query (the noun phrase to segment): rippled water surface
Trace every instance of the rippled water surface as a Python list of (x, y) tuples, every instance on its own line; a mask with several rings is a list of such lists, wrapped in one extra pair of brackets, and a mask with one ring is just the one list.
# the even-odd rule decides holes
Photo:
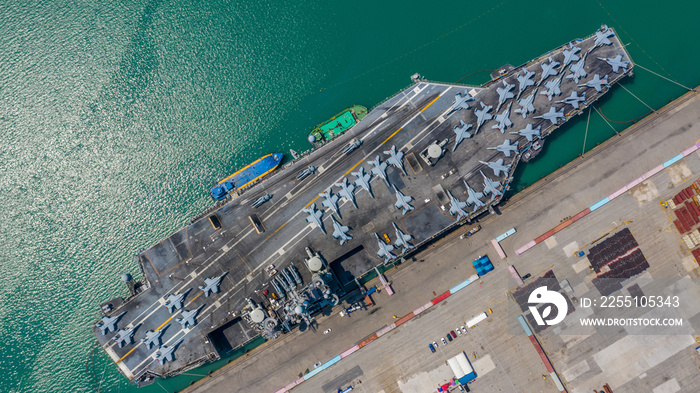
[[(222, 1), (5, 1), (0, 2), (0, 211), (3, 222), (0, 228), (0, 392), (90, 392), (98, 382), (103, 392), (136, 391), (101, 350), (92, 351), (95, 340), (88, 327), (97, 317), (100, 302), (128, 293), (118, 277), (127, 271), (139, 277), (133, 253), (170, 234), (211, 204), (206, 191), (214, 180), (270, 151), (305, 150), (307, 130), (354, 103), (372, 106), (410, 84), (409, 76), (417, 71), (431, 80), (480, 84), (488, 80), (488, 72), (508, 62), (516, 66), (572, 39), (589, 35), (604, 22), (617, 29), (636, 63), (687, 86), (700, 85), (700, 50), (697, 46), (699, 5), (642, 1), (552, 3), (548, 1), (458, 2)], [(582, 153), (586, 116), (580, 116), (546, 142), (544, 155), (518, 169), (514, 187), (520, 190)], [(638, 68), (623, 84), (647, 104), (657, 109), (683, 93), (684, 89)], [(601, 110), (619, 131), (649, 109), (618, 86), (600, 102)], [(217, 364), (144, 388), (142, 393), (181, 389)], [(594, 112), (590, 120), (585, 150), (613, 135), (612, 129)]]

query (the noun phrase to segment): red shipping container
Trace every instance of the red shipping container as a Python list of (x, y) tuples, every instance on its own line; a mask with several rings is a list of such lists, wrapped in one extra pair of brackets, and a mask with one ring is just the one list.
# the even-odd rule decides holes
[(700, 249), (697, 249), (692, 251), (692, 255), (693, 255), (696, 262), (697, 263), (700, 265)]
[(677, 208), (674, 212), (677, 218), (682, 221), (682, 216), (681, 211), (683, 211), (679, 208)]
[(543, 234), (535, 239), (534, 240), (536, 244), (540, 243), (546, 239), (548, 237), (547, 234)]
[(695, 223), (689, 212), (688, 211), (685, 207), (681, 209), (682, 220), (681, 221), (684, 225), (684, 226), (687, 230), (688, 231), (693, 227)]
[(696, 223), (699, 221), (698, 213), (696, 212), (694, 208), (690, 207), (689, 210), (691, 216)]
[(700, 206), (698, 206), (697, 201), (697, 196), (695, 196), (688, 201), (687, 200), (686, 205), (691, 206), (700, 214)]
[(686, 219), (686, 221), (688, 224), (689, 229), (693, 227), (697, 222), (695, 220), (691, 215), (687, 207), (684, 207), (683, 210), (683, 214)]
[(376, 333), (375, 333), (361, 341), (358, 345), (361, 348), (373, 341), (377, 339), (378, 337)]
[(398, 326), (408, 321), (409, 320), (414, 317), (414, 313), (412, 312), (399, 319), (395, 322), (395, 326)]
[(684, 230), (679, 220), (678, 220), (673, 221), (673, 222), (677, 229), (680, 234), (684, 233)]
[(691, 229), (690, 228), (686, 221), (681, 209), (680, 209), (675, 212), (682, 226), (683, 231), (682, 229), (681, 233), (685, 233), (689, 231)]
[(700, 208), (690, 199), (686, 204), (694, 218), (696, 222), (700, 221)]
[(449, 290), (432, 300), (432, 302), (434, 305), (445, 299), (451, 295), (451, 293)]
[(589, 208), (586, 209), (578, 213), (574, 216), (572, 217), (572, 221), (576, 221), (583, 217), (592, 211), (589, 210), (591, 209)]

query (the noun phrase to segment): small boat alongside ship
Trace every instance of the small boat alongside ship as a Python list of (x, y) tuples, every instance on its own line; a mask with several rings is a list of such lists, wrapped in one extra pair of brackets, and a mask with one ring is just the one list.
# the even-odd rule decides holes
[(542, 149), (543, 140), (537, 139), (532, 142), (531, 145), (526, 147), (521, 153), (522, 154), (521, 158), (523, 162), (528, 162), (540, 153)]
[[(262, 157), (220, 181), (210, 189), (210, 195), (214, 201), (222, 201), (229, 195), (237, 190), (241, 190), (270, 174), (274, 170), (279, 167), (283, 157), (283, 153), (272, 153)], [(355, 105), (348, 108), (322, 123), (316, 126), (308, 135), (310, 143), (324, 143), (343, 133), (352, 127), (365, 117), (368, 111), (366, 107), (359, 105)], [(295, 150), (290, 149), (293, 160), (299, 159), (300, 155)], [(350, 151), (360, 145), (356, 146), (352, 147)]]
[(324, 122), (318, 125), (308, 133), (308, 141), (313, 144), (324, 143), (343, 133), (351, 128), (366, 116), (368, 112), (366, 107), (359, 105), (353, 105)]
[(210, 189), (210, 196), (216, 201), (220, 201), (226, 198), (231, 193), (238, 189), (242, 189), (261, 179), (276, 169), (280, 164), (283, 157), (283, 153), (272, 153), (264, 156), (253, 162), (231, 175), (220, 181)]

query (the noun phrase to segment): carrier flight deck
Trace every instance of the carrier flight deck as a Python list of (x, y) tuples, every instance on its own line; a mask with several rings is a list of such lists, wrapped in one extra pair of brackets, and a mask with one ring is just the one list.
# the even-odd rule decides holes
[[(92, 328), (102, 346), (127, 378), (142, 385), (157, 377), (174, 375), (221, 357), (261, 335), (261, 326), (270, 320), (265, 337), (275, 337), (282, 331), (301, 331), (283, 319), (285, 301), (301, 298), (292, 290), (281, 288), (283, 279), (271, 283), (272, 276), (286, 275), (286, 285), (295, 286), (285, 267), (294, 264), (303, 284), (324, 285), (305, 260), (313, 254), (323, 260), (335, 283), (326, 282), (336, 299), (353, 286), (354, 279), (383, 264), (401, 259), (446, 232), (488, 213), (501, 199), (518, 161), (539, 151), (547, 136), (603, 95), (624, 76), (632, 74), (633, 64), (614, 31), (604, 26), (593, 35), (566, 44), (518, 67), (505, 66), (489, 83), (479, 87), (429, 82), (415, 75), (413, 84), (371, 110), (358, 124), (334, 140), (315, 149), (233, 199), (136, 255), (146, 282), (127, 300), (115, 299), (102, 308), (105, 314)], [(294, 309), (299, 314), (312, 307), (307, 299)], [(273, 197), (254, 208), (253, 203), (269, 193)], [(316, 167), (307, 177), (299, 176), (308, 167)]]

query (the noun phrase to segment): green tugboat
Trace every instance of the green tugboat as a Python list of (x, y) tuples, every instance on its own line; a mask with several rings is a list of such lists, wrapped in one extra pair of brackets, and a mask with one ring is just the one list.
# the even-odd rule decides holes
[(311, 143), (324, 143), (331, 140), (354, 126), (354, 125), (365, 117), (368, 111), (366, 107), (359, 105), (355, 105), (344, 110), (323, 123), (319, 124), (312, 130), (308, 133), (308, 138)]

